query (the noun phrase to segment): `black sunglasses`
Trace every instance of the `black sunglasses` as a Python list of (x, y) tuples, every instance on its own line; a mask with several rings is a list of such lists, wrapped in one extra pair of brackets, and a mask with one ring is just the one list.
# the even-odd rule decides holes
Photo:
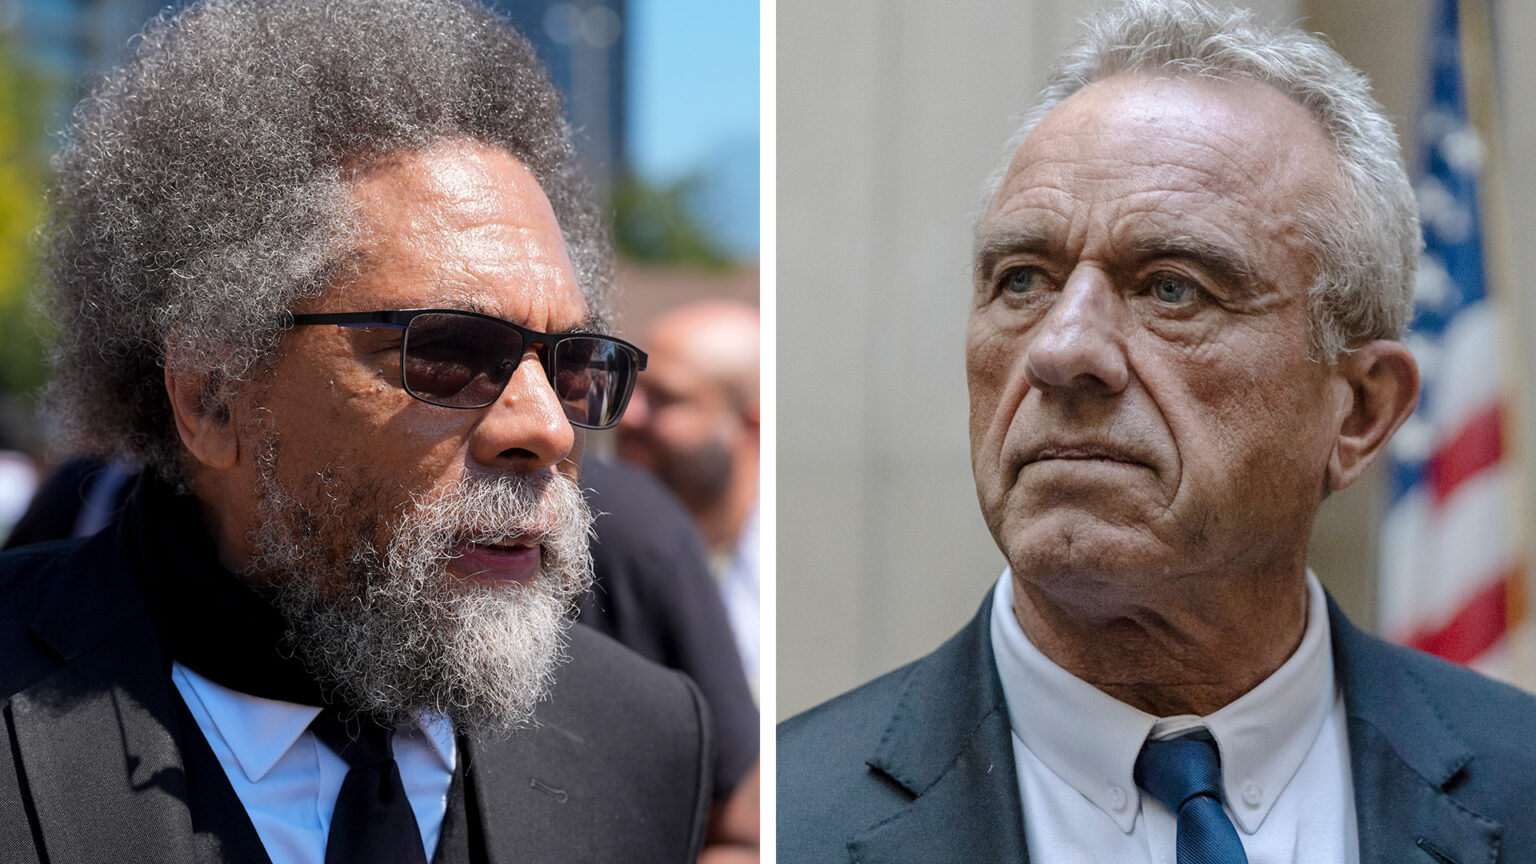
[(401, 383), (406, 392), (422, 402), (450, 408), (477, 409), (492, 405), (499, 397), (528, 349), (543, 345), (542, 359), (550, 382), (571, 424), (590, 429), (607, 429), (618, 423), (633, 390), (638, 372), (645, 368), (648, 356), (632, 344), (610, 336), (587, 333), (541, 333), (489, 315), (447, 308), (288, 315), (293, 325), (386, 326), (404, 328), (400, 357)]

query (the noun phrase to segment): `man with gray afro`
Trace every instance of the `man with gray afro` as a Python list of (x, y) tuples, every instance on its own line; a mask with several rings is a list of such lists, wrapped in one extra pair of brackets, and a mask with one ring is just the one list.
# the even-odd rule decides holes
[(972, 470), (983, 517), (1008, 565), (968, 626), (929, 655), (780, 725), (777, 848), (780, 862), (1034, 861), (1042, 864), (1536, 862), (1536, 698), (1467, 670), (1366, 635), (1347, 620), (1307, 566), (1308, 537), (1324, 497), (1356, 481), (1415, 407), (1418, 367), (1403, 341), (1418, 248), (1418, 219), (1394, 134), (1363, 78), (1318, 37), (1194, 0), (1132, 0), (1102, 8), (1059, 62), (988, 184), (975, 233), (965, 343)]
[(647, 357), (608, 331), (609, 248), (577, 165), (558, 97), (528, 42), (475, 0), (211, 0), (156, 19), (80, 105), (59, 156), (44, 237), (56, 341), (47, 401), (63, 445), (143, 469), (117, 520), (95, 537), (0, 555), (0, 695), (9, 746), (0, 747), (0, 821), (5, 861), (239, 861), (302, 862), (693, 861), (711, 796), (708, 715), (693, 684), (586, 629), (570, 627), (570, 611), (590, 585), (589, 514), (577, 482), (585, 431), (616, 425)]

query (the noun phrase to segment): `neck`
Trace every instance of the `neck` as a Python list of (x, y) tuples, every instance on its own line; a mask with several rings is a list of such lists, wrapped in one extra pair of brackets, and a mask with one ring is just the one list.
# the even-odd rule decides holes
[(251, 555), (250, 540), (250, 518), (242, 514), (256, 513), (257, 503), (254, 493), (234, 480), (241, 479), (231, 476), (234, 472), (222, 472), (198, 467), (190, 471), (186, 483), (187, 490), (199, 503), (202, 516), (202, 525), (217, 549), (219, 562), (224, 568), (244, 579), (243, 570)]
[(749, 460), (738, 459), (732, 469), (732, 481), (719, 501), (712, 506), (694, 511), (693, 515), (707, 547), (716, 551), (726, 549), (735, 544), (756, 504), (758, 496), (758, 464), (755, 456)]
[(1160, 584), (1152, 596), (1129, 596), (1096, 583), (1088, 591), (1080, 581), (1063, 591), (1060, 576), (1044, 582), (1014, 574), (1014, 613), (1029, 640), (1053, 662), (1116, 699), (1156, 716), (1207, 715), (1239, 698), (1277, 670), (1296, 650), (1305, 632), (1308, 610), (1303, 566), (1290, 571), (1266, 574), (1199, 574)]

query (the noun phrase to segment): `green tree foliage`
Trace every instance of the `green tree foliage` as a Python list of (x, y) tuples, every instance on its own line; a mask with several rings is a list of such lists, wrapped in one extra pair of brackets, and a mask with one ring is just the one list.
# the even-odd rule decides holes
[(615, 249), (620, 256), (636, 261), (715, 269), (728, 267), (731, 261), (706, 228), (698, 223), (687, 203), (700, 181), (691, 177), (665, 186), (653, 185), (627, 171), (620, 178), (613, 192)]
[(43, 106), (49, 94), (42, 78), (24, 65), (10, 38), (0, 38), (0, 393), (29, 394), (41, 384), (45, 375), (38, 317), (33, 314), (29, 296), (37, 280), (34, 258), (28, 240), (37, 222), (46, 171), (46, 143), (42, 129)]

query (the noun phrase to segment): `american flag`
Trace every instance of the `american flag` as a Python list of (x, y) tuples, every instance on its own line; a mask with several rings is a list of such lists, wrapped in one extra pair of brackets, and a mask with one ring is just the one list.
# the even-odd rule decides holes
[(1479, 183), (1489, 162), (1487, 147), (1469, 119), (1463, 35), (1462, 14), (1458, 0), (1437, 0), (1430, 36), (1428, 91), (1419, 118), (1420, 168), (1416, 188), (1426, 244), (1418, 276), (1410, 344), (1421, 368), (1422, 388), (1419, 408), (1394, 439), (1390, 459), (1390, 501), (1382, 534), (1379, 627), (1387, 637), (1505, 679), (1516, 676), (1511, 639), (1523, 617), (1524, 579), (1516, 502), (1518, 475), (1507, 444), (1515, 439), (1506, 427), (1514, 416), (1507, 399), (1508, 363), (1497, 297), (1489, 292)]

